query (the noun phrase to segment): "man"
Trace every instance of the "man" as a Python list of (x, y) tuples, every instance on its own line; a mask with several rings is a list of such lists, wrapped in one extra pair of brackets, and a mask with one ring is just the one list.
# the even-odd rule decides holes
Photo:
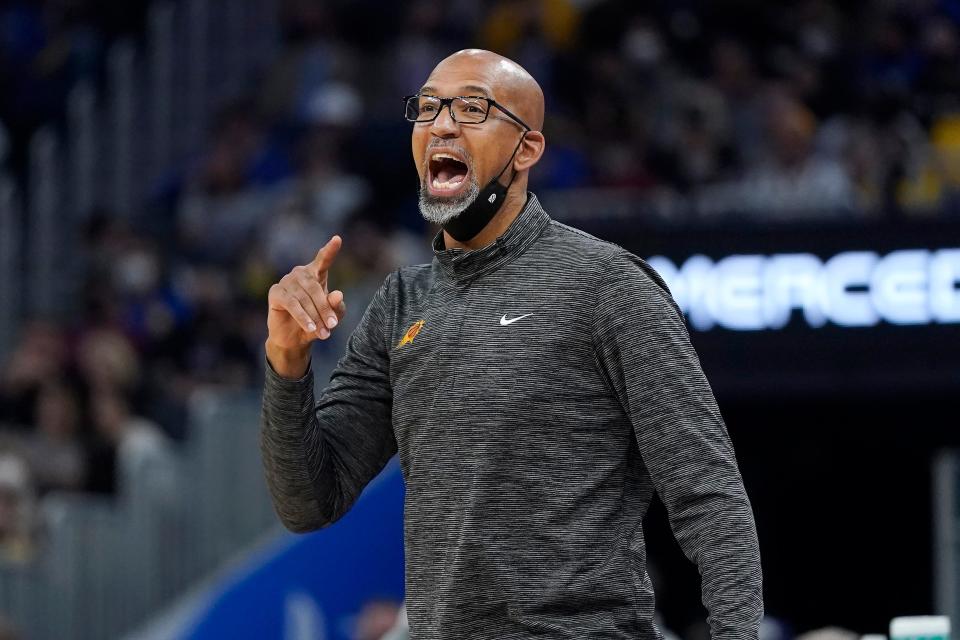
[(725, 427), (677, 308), (661, 278), (642, 260), (619, 247), (551, 220), (534, 195), (526, 191), (528, 173), (544, 152), (542, 91), (516, 63), (486, 51), (464, 50), (441, 61), (417, 95), (404, 99), (407, 119), (413, 121), (412, 148), (420, 180), (420, 211), (443, 228), (434, 240), (434, 261), (390, 273), (366, 310), (324, 392), (315, 404), (309, 364), (309, 343), (329, 336), (344, 312), (342, 292), (328, 291), (327, 272), (342, 242), (336, 235), (307, 266), (296, 268), (270, 290), (262, 443), (266, 475), (278, 514), (289, 529), (302, 533), (332, 524), (348, 510), (368, 483), (398, 451), (405, 484), (406, 603), (412, 638), (419, 640), (566, 638), (656, 638), (653, 588), (648, 576), (642, 522), (655, 489), (666, 505), (674, 535), (702, 575), (702, 590), (713, 638), (756, 638), (762, 613), (761, 572), (753, 517)]

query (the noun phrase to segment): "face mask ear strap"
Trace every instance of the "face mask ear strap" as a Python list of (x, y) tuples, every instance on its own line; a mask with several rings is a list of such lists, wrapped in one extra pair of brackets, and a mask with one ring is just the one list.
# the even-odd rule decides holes
[(516, 170), (507, 185), (503, 185), (499, 181), (500, 176), (512, 165), (516, 154), (525, 138), (526, 132), (523, 133), (508, 161), (501, 170), (479, 193), (476, 199), (463, 211), (444, 225), (444, 229), (455, 239), (460, 242), (465, 242), (473, 238), (481, 232), (500, 209), (504, 200), (509, 187), (517, 175)]
[[(506, 164), (497, 175), (494, 179), (494, 181), (498, 180), (507, 168), (511, 166), (515, 159), (516, 154), (523, 142), (525, 138), (527, 131), (524, 131), (521, 137), (511, 155), (510, 158)], [(512, 182), (515, 177), (517, 172), (514, 172), (513, 175), (508, 183), (508, 189)]]

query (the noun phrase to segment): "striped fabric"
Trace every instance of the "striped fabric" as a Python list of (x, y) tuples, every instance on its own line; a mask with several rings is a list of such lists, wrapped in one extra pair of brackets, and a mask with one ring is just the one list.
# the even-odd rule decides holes
[(762, 611), (761, 567), (753, 516), (725, 426), (678, 309), (661, 278), (645, 262), (621, 248), (550, 219), (532, 193), (523, 211), (498, 241), (478, 251), (445, 250), (438, 234), (433, 263), (403, 268), (389, 275), (368, 307), (326, 389), (315, 404), (311, 373), (299, 380), (284, 380), (268, 369), (263, 405), (262, 449), (268, 483), (280, 518), (292, 531), (305, 532), (332, 524), (350, 508), (364, 487), (398, 451), (406, 485), (405, 524), (407, 610), (414, 640), (629, 639), (661, 637), (653, 624), (654, 592), (647, 570), (642, 521), (655, 490), (666, 504), (672, 529), (684, 552), (699, 568), (713, 638), (757, 638)]

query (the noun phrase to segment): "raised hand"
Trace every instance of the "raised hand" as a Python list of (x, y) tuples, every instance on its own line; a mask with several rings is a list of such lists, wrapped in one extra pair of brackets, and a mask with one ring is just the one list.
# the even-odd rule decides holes
[(270, 288), (268, 298), (268, 336), (266, 344), (267, 357), (274, 369), (282, 376), (294, 378), (302, 376), (308, 365), (310, 344), (317, 339), (327, 339), (344, 315), (346, 310), (343, 293), (338, 290), (328, 291), (328, 271), (342, 245), (340, 236), (334, 235), (309, 264), (295, 267)]

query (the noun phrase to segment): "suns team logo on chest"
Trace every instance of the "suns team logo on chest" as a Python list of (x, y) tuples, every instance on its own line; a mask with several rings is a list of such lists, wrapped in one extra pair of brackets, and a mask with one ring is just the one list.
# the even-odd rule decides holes
[(414, 339), (419, 333), (425, 322), (424, 320), (419, 320), (409, 327), (409, 328), (395, 348), (398, 349), (403, 346), (414, 341)]

